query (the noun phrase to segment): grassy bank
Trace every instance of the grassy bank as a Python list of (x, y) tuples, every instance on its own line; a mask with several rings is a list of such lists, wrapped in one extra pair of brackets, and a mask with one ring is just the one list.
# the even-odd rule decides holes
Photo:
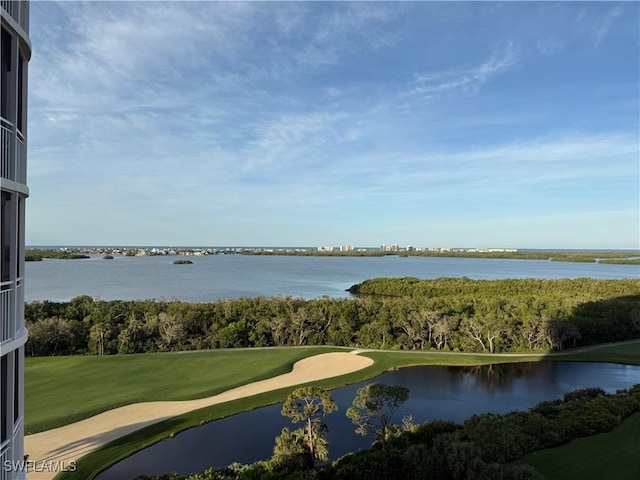
[(580, 349), (577, 351), (557, 354), (552, 358), (556, 360), (585, 361), (619, 363), (623, 364), (640, 365), (640, 341), (623, 342), (616, 344), (602, 345)]
[(618, 427), (610, 432), (576, 440), (556, 448), (539, 451), (525, 457), (521, 463), (526, 463), (533, 466), (549, 480), (579, 479), (584, 480), (599, 480), (605, 478), (611, 480), (624, 480), (640, 478), (640, 414), (636, 413), (627, 419)]
[[(612, 362), (640, 365), (640, 340), (632, 343), (602, 345), (583, 352), (569, 352), (558, 356), (538, 355), (508, 355), (448, 354), (432, 352), (405, 352), (373, 351), (362, 354), (375, 360), (375, 364), (358, 372), (314, 383), (324, 388), (337, 388), (345, 385), (370, 380), (388, 369), (414, 365), (474, 365), (492, 363), (505, 363), (558, 360)], [(91, 479), (98, 473), (118, 461), (144, 448), (185, 429), (207, 422), (263, 406), (283, 401), (294, 387), (290, 387), (194, 411), (156, 424), (121, 438), (82, 458), (78, 463), (78, 472), (57, 475), (56, 480), (79, 478)], [(302, 358), (310, 354), (331, 351), (325, 348), (313, 349), (291, 349)], [(160, 390), (175, 389), (168, 382), (164, 381)], [(257, 350), (244, 350), (237, 353), (250, 354)], [(190, 353), (183, 356), (190, 357), (199, 353)], [(222, 352), (202, 352), (209, 355)], [(272, 352), (280, 349), (258, 350)]]

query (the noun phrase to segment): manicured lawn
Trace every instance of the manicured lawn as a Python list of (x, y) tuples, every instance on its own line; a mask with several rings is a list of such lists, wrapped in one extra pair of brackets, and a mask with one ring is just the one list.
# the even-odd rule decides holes
[(409, 366), (426, 365), (432, 365), (469, 366), (485, 364), (500, 363), (537, 362), (545, 359), (545, 355), (518, 355), (508, 356), (496, 354), (494, 355), (484, 355), (445, 353), (429, 352), (401, 352), (380, 351), (363, 353), (362, 355), (372, 358), (376, 363), (376, 367), (382, 371), (390, 369)]
[(576, 440), (559, 447), (540, 451), (527, 456), (523, 459), (522, 463), (527, 463), (533, 466), (549, 480), (579, 479), (584, 480), (627, 480), (640, 478), (640, 412), (626, 419), (619, 427), (610, 432)]
[(640, 365), (640, 341), (618, 344), (602, 345), (595, 349), (584, 352), (572, 353), (571, 352), (565, 355), (559, 355), (554, 359), (563, 360), (565, 359), (583, 361), (608, 362), (630, 364)]
[(293, 364), (302, 358), (339, 349), (318, 347), (313, 348), (260, 349), (250, 350), (229, 350), (181, 353), (159, 353), (135, 355), (103, 356), (49, 357), (27, 358), (25, 364), (25, 432), (30, 433), (46, 430), (70, 423), (122, 405), (146, 401), (186, 400), (210, 396), (240, 385), (275, 376), (290, 371)]

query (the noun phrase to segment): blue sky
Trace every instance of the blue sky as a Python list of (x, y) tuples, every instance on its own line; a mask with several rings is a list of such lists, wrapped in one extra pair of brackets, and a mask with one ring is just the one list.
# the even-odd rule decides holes
[(411, 244), (418, 247), (639, 248), (639, 91), (639, 3), (600, 2), (443, 2), (373, 3), (283, 2), (33, 2), (31, 6), (31, 37), (34, 52), (29, 68), (29, 187), (27, 245), (230, 245), (283, 246)]

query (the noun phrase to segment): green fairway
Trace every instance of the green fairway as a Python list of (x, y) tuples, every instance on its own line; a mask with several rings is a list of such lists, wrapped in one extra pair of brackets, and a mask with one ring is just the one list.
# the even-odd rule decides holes
[(600, 345), (594, 348), (588, 348), (581, 352), (571, 352), (564, 354), (557, 355), (554, 359), (561, 360), (591, 361), (600, 362), (608, 362), (630, 364), (640, 365), (640, 341), (631, 341), (618, 344)]
[(142, 354), (138, 355), (53, 357), (27, 358), (25, 364), (25, 405), (26, 433), (34, 433), (70, 423), (122, 405), (146, 401), (186, 400), (210, 396), (235, 387), (288, 372), (296, 361), (309, 356), (340, 350), (324, 347), (294, 348), (206, 351), (202, 352)]
[(374, 360), (378, 368), (382, 371), (402, 367), (424, 365), (475, 366), (476, 365), (502, 363), (535, 362), (541, 361), (545, 359), (545, 355), (505, 355), (495, 354), (491, 355), (477, 354), (462, 354), (430, 352), (400, 352), (376, 351), (361, 354)]
[(540, 451), (527, 456), (521, 462), (532, 465), (549, 480), (579, 479), (584, 480), (627, 480), (640, 478), (640, 413), (636, 413), (623, 422), (619, 427), (610, 432), (576, 440), (560, 447)]

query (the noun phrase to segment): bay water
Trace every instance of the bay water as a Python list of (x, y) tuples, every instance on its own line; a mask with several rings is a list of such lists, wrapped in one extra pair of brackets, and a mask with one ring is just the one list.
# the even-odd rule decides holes
[[(252, 297), (259, 296), (272, 297), (283, 296), (310, 299), (326, 296), (333, 298), (348, 297), (347, 288), (370, 278), (411, 276), (426, 279), (442, 277), (467, 277), (473, 279), (539, 278), (577, 278), (584, 277), (600, 279), (640, 278), (640, 266), (593, 263), (558, 262), (546, 260), (494, 259), (424, 257), (412, 256), (354, 257), (286, 256), (220, 254), (205, 256), (146, 256), (134, 257), (116, 256), (111, 261), (95, 255), (88, 259), (66, 260), (44, 260), (40, 262), (27, 262), (25, 268), (25, 302), (38, 300), (65, 301), (80, 295), (91, 295), (94, 299), (111, 300), (175, 299), (184, 301), (207, 302), (244, 296)], [(175, 259), (190, 259), (194, 264), (182, 265), (172, 264)]]

